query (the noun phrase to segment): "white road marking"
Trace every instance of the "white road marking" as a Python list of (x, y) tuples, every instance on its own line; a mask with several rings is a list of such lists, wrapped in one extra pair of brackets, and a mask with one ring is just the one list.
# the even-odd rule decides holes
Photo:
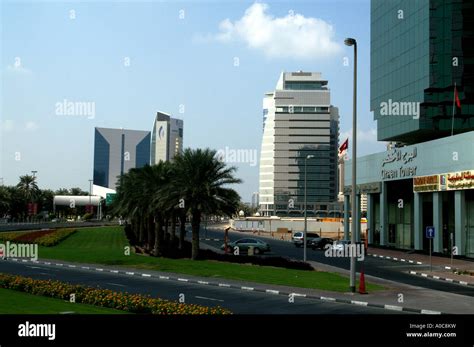
[(127, 275), (134, 275), (134, 272), (126, 272)]
[(80, 268), (88, 270), (91, 268), (83, 266)]
[(105, 283), (107, 284), (116, 286), (125, 287), (127, 286), (125, 285), (114, 283)]
[(195, 298), (208, 300), (215, 301), (224, 302), (224, 300), (212, 298), (205, 297), (199, 296), (195, 296)]
[(219, 287), (230, 287), (230, 285), (229, 284), (225, 284), (219, 283), (219, 285), (218, 283)]
[(149, 274), (142, 274), (143, 277), (151, 277), (151, 275)]
[(178, 278), (178, 281), (187, 282), (188, 282), (188, 279), (180, 278)]
[(76, 265), (67, 265), (71, 268), (76, 268)]
[(423, 309), (422, 311), (421, 309), (421, 314), (440, 314), (442, 313), (438, 311), (428, 310)]
[(209, 283), (210, 282), (202, 281), (198, 281), (199, 284), (203, 284), (208, 285)]
[(110, 270), (111, 273), (117, 273), (120, 271), (116, 270)]
[(103, 269), (101, 268), (97, 268), (94, 270), (99, 271), (103, 271)]
[(169, 279), (169, 277), (167, 276), (159, 276), (160, 279)]
[(336, 301), (336, 299), (334, 298), (321, 296), (320, 299), (326, 301)]
[(44, 268), (33, 266), (27, 266), (28, 268), (35, 269), (42, 269)]
[(254, 289), (255, 288), (251, 287), (242, 286), (241, 288), (242, 290), (246, 290), (253, 291)]
[(453, 279), (449, 278), (446, 278), (446, 281), (451, 282), (453, 282)]
[(468, 285), (468, 282), (462, 281), (459, 282), (459, 283), (464, 285)]
[(357, 301), (355, 300), (351, 300), (351, 303), (356, 305), (363, 306), (367, 306), (368, 304), (368, 302)]
[(398, 311), (402, 311), (403, 309), (402, 307), (393, 305), (384, 305), (385, 310), (386, 309)]

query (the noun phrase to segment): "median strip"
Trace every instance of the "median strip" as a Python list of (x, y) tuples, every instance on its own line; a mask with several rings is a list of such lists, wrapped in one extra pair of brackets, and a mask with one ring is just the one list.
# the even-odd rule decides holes
[[(342, 299), (323, 296), (315, 296), (298, 293), (292, 293), (282, 292), (277, 290), (264, 288), (257, 288), (245, 286), (231, 286), (230, 284), (210, 282), (199, 280), (194, 280), (190, 281), (189, 279), (181, 278), (171, 278), (168, 276), (159, 275), (159, 279), (174, 280), (199, 284), (209, 285), (229, 288), (234, 287), (242, 290), (263, 292), (274, 295), (282, 295), (287, 296), (289, 295), (330, 302), (344, 303), (347, 304), (385, 309), (395, 311), (402, 311), (423, 314), (442, 314), (441, 312), (432, 310), (407, 308), (393, 305), (376, 304), (363, 301)], [(151, 274), (140, 273), (139, 275), (146, 277), (152, 277)], [(417, 275), (417, 271), (409, 271), (410, 274)], [(128, 275), (135, 274), (134, 272), (123, 272)], [(473, 285), (469, 283), (461, 281), (460, 283), (467, 285)], [(119, 273), (119, 270), (109, 270), (110, 272)], [(101, 268), (96, 268), (97, 271), (105, 271)], [(47, 264), (47, 262), (37, 262), (40, 263)], [(10, 260), (16, 261), (14, 258)], [(56, 264), (61, 266), (64, 264)], [(80, 268), (86, 268), (85, 266)]]

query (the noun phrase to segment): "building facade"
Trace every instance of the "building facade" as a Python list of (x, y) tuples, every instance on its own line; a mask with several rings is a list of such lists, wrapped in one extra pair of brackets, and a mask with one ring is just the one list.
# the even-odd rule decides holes
[[(306, 167), (307, 197), (308, 215), (327, 214), (337, 203), (338, 186), (337, 181), (337, 150), (339, 127), (339, 118), (338, 109), (331, 105), (327, 81), (323, 79), (319, 72), (282, 72), (274, 91), (266, 94), (263, 100), (263, 121), (264, 125), (260, 161), (259, 202), (261, 215), (302, 215), (304, 208), (305, 180), (305, 165)], [(310, 155), (312, 159), (305, 159)]]
[[(378, 140), (400, 142), (406, 144), (412, 144), (451, 135), (452, 127), (455, 134), (474, 130), (474, 13), (471, 0), (391, 0), (371, 0), (371, 96), (370, 105), (377, 123)], [(462, 107), (453, 107), (453, 101), (455, 83)]]
[(150, 163), (150, 131), (142, 131), (121, 129), (101, 128), (96, 127), (94, 139), (94, 160), (93, 177), (94, 191), (96, 194), (100, 190), (111, 192), (108, 190), (114, 190), (119, 176), (127, 172), (132, 168), (138, 168)]
[[(360, 214), (360, 194), (367, 194), (367, 235), (369, 244), (411, 250), (428, 251), (431, 242), (426, 233), (427, 227), (434, 228), (433, 252), (474, 257), (474, 78), (474, 23), (472, 3), (462, 0), (428, 0), (412, 1), (404, 0), (392, 1), (372, 0), (371, 9), (371, 108), (377, 122), (378, 140), (392, 141), (386, 151), (357, 158), (357, 213)], [(344, 205), (345, 215), (344, 228), (345, 237), (349, 238), (349, 220), (352, 161), (348, 161), (345, 174)], [(356, 238), (361, 239), (360, 224), (356, 224)], [(455, 103), (455, 84), (459, 100)]]
[(173, 159), (176, 154), (183, 152), (183, 120), (173, 118), (168, 114), (158, 111), (154, 121), (151, 139), (151, 156), (150, 161), (152, 165), (157, 164), (161, 161), (169, 161)]

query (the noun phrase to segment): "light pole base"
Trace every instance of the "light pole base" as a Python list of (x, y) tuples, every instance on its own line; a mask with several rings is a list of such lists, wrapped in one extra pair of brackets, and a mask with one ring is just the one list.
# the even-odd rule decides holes
[(351, 293), (355, 293), (356, 291), (356, 287), (355, 286), (351, 286), (350, 289)]

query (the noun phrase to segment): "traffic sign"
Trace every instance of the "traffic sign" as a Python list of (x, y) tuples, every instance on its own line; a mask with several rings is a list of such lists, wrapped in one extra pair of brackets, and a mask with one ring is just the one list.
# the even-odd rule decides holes
[(426, 229), (426, 238), (429, 238), (430, 239), (435, 237), (435, 230), (434, 226), (427, 226)]

